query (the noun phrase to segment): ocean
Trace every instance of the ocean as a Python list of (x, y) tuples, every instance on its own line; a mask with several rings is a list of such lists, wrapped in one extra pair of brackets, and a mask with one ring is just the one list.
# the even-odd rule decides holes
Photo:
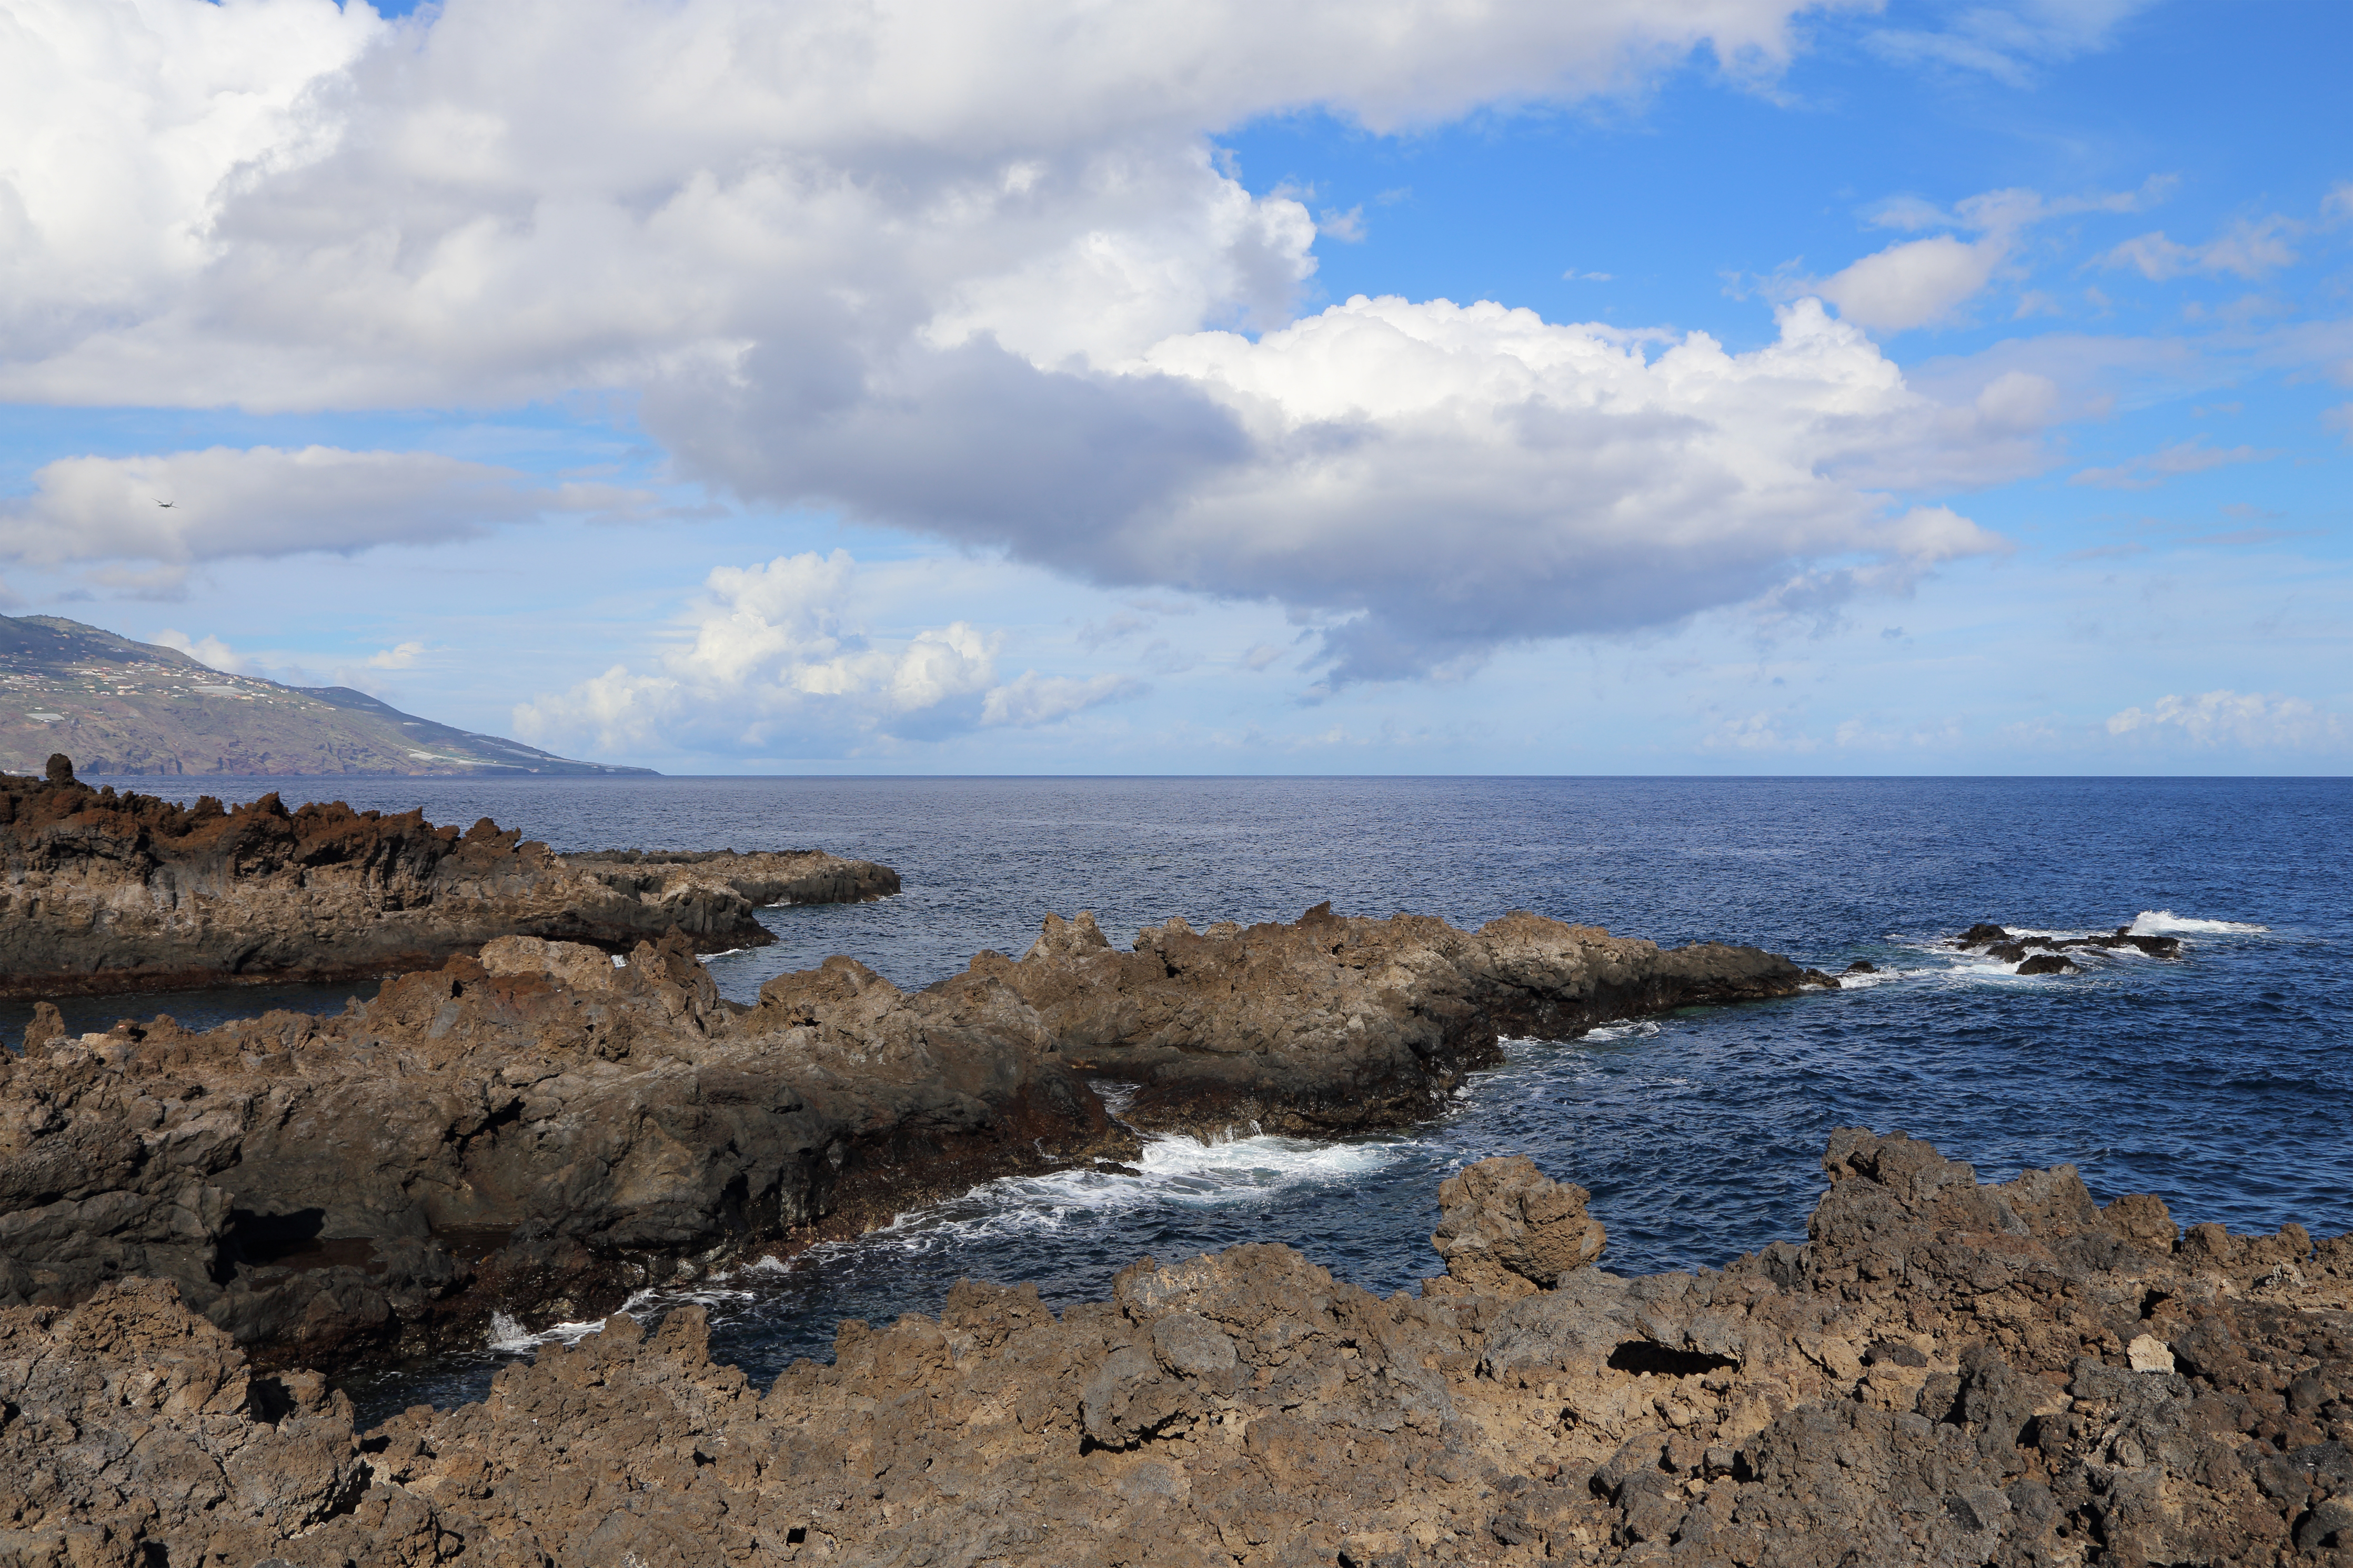
[[(730, 779), (237, 781), (234, 795), (322, 794), (465, 825), (485, 815), (560, 848), (825, 848), (898, 868), (906, 891), (876, 904), (764, 910), (777, 944), (709, 960), (725, 994), (749, 1001), (767, 977), (847, 952), (909, 988), (954, 973), (983, 947), (1020, 955), (1045, 913), (1092, 910), (1115, 943), (1159, 919), (1286, 921), (1327, 898), (1342, 914), (1433, 913), (1470, 926), (1518, 908), (1675, 945), (1707, 939), (1757, 944), (1836, 973), (1861, 958), (1880, 968), (1833, 994), (1671, 1015), (1562, 1040), (1518, 1040), (1437, 1120), (1407, 1131), (1344, 1141), (1154, 1139), (1135, 1176), (1083, 1173), (997, 1182), (869, 1236), (632, 1302), (645, 1314), (692, 1299), (711, 1309), (714, 1352), (765, 1382), (797, 1356), (828, 1357), (837, 1321), (934, 1310), (957, 1278), (1036, 1282), (1055, 1304), (1103, 1297), (1115, 1272), (1145, 1253), (1168, 1259), (1246, 1241), (1282, 1241), (1368, 1289), (1410, 1289), (1440, 1267), (1429, 1246), (1438, 1181), (1468, 1160), (1514, 1152), (1588, 1189), (1610, 1237), (1602, 1266), (1625, 1273), (1717, 1264), (1775, 1239), (1799, 1239), (1824, 1182), (1818, 1159), (1832, 1127), (1902, 1129), (1998, 1179), (2024, 1167), (2073, 1163), (2097, 1197), (2155, 1191), (2180, 1218), (2265, 1232), (2292, 1218), (2322, 1235), (2353, 1230), (2353, 1076), (2344, 974), (2353, 953), (2353, 781), (2305, 779)], [(500, 1326), (478, 1350), (349, 1379), (364, 1415), (479, 1396), (497, 1365), (590, 1325)], [(2089, 952), (2083, 975), (2023, 977), (1942, 944), (1975, 921), (2071, 935), (2129, 927), (2184, 939), (2179, 961)], [(164, 1010), (196, 1025), (256, 1006), (253, 992), (72, 1003), (76, 1027)], [(276, 988), (268, 1003), (332, 1008), (344, 994)], [(221, 781), (138, 781), (135, 786), (191, 800)], [(12, 1039), (26, 1009), (0, 1013)]]

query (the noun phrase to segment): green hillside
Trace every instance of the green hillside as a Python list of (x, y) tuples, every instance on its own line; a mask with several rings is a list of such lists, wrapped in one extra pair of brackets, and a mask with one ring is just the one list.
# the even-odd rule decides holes
[(437, 774), (649, 775), (652, 771), (566, 760), (508, 739), (468, 731), (414, 717), (348, 687), (302, 688), (220, 672), (171, 648), (139, 643), (79, 622), (51, 616), (0, 617), (0, 773), (38, 773), (51, 752), (66, 752), (82, 775), (317, 774), (430, 775)]

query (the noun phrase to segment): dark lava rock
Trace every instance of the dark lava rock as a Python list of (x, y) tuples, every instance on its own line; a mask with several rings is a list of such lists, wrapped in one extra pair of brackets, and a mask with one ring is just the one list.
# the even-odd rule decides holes
[(1844, 973), (1878, 973), (1877, 966), (1866, 960), (1856, 960), (1848, 966)]
[(1469, 1070), (1500, 1062), (1502, 1036), (1569, 1037), (1600, 1023), (1687, 1005), (1797, 995), (1810, 982), (1789, 959), (1757, 949), (1704, 942), (1676, 950), (1516, 911), (1467, 932), (1434, 918), (1403, 915), (1379, 920), (1336, 916), (1324, 903), (1291, 924), (1216, 925), (1198, 933), (1181, 918), (1142, 930), (1129, 953), (1113, 950), (1090, 914), (1047, 918), (1040, 937), (1018, 963), (993, 952), (974, 958), (970, 971), (1001, 979), (1031, 1004), (1076, 1070), (1140, 1086), (1123, 1115), (1136, 1126), (1210, 1133), (1236, 1126), (1303, 1134), (1404, 1124), (1435, 1112)]
[(191, 806), (77, 783), (63, 756), (52, 759), (47, 782), (0, 776), (0, 995), (17, 997), (178, 989), (235, 982), (349, 980), (429, 966), (501, 935), (525, 934), (622, 949), (680, 929), (701, 952), (761, 945), (775, 940), (753, 913), (761, 903), (863, 900), (900, 890), (890, 868), (807, 850), (765, 855), (559, 856), (485, 818), (465, 831), (427, 823), (420, 810), (389, 816), (333, 803), (288, 810), (274, 794), (232, 810), (208, 795)]
[(1979, 922), (1971, 926), (1951, 941), (1950, 945), (1959, 948), (1972, 948), (2011, 940), (2010, 932), (2001, 926), (1986, 922)]
[(2060, 953), (2044, 952), (2025, 959), (2018, 965), (2016, 973), (2022, 975), (2081, 973), (2080, 967)]
[(971, 974), (909, 996), (846, 958), (770, 984), (756, 1009), (724, 1003), (682, 937), (640, 945), (623, 965), (587, 946), (510, 936), (435, 971), (408, 973), (333, 1019), (281, 1012), (193, 1034), (164, 1016), (102, 1035), (58, 1036), (0, 1072), (0, 1303), (69, 1304), (126, 1275), (169, 1279), (200, 1314), (273, 1357), (335, 1357), (480, 1323), (493, 1309), (569, 1317), (669, 1275), (669, 1260), (793, 1247), (871, 1227), (912, 1205), (990, 1178), (1136, 1147), (1062, 1061), (1030, 1007), (1000, 982)]
[(1833, 1134), (1810, 1237), (1712, 1269), (1629, 1279), (1578, 1266), (1552, 1289), (1484, 1294), (1457, 1278), (1382, 1300), (1275, 1246), (1127, 1268), (1106, 1300), (1050, 1310), (1033, 1288), (961, 1282), (937, 1316), (841, 1324), (831, 1366), (801, 1361), (765, 1390), (709, 1359), (705, 1314), (682, 1307), (650, 1332), (629, 1319), (501, 1373), (483, 1404), (406, 1413), (363, 1437), (312, 1375), (254, 1373), (235, 1346), (155, 1281), (116, 1284), (77, 1308), (0, 1310), (0, 1512), (21, 1560), (375, 1565), (774, 1562), (1113, 1564), (1734, 1563), (1788, 1568), (2089, 1563), (2337, 1564), (2353, 1554), (2353, 1237), (2238, 1237), (2201, 1226), (2178, 1248), (2151, 1249), (2164, 1205), (2149, 1197), (2096, 1206), (2070, 1166), (1987, 1185), (1925, 1143), (1850, 1129)]

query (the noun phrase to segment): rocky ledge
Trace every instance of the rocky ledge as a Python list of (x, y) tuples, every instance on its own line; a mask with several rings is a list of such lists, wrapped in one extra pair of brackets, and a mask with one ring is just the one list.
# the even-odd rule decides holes
[[(1189, 933), (1179, 921), (1145, 931), (1129, 954), (1112, 951), (1091, 918), (1052, 918), (1022, 962), (983, 952), (965, 973), (911, 994), (847, 957), (767, 982), (753, 1007), (723, 1001), (682, 935), (639, 945), (623, 964), (586, 945), (511, 936), (400, 979), (332, 1019), (279, 1012), (195, 1034), (165, 1018), (71, 1037), (46, 1006), (0, 1082), (0, 1304), (68, 1304), (125, 1275), (174, 1279), (190, 1305), (269, 1359), (333, 1360), (392, 1343), (414, 1348), (501, 1310), (533, 1322), (607, 1310), (632, 1289), (748, 1255), (789, 1252), (992, 1176), (1136, 1152), (1134, 1128), (1215, 1129), (1240, 1123), (1322, 1131), (1398, 1124), (1436, 1109), (1469, 1069), (1498, 1058), (1502, 1033), (1567, 1036), (1599, 1020), (1688, 1004), (1786, 995), (1826, 979), (1758, 950), (1704, 945), (1674, 951), (1518, 913), (1468, 933), (1430, 919), (1345, 920), (1321, 905), (1296, 923)], [(1096, 1083), (1133, 1085), (1124, 1127), (1109, 1120)]]
[(274, 794), (232, 809), (207, 796), (191, 806), (76, 782), (69, 761), (56, 756), (46, 780), (0, 776), (0, 996), (26, 999), (253, 982), (339, 982), (428, 966), (501, 935), (525, 934), (621, 948), (678, 930), (704, 952), (773, 942), (752, 911), (760, 904), (868, 900), (900, 890), (891, 868), (812, 851), (747, 855), (559, 855), (484, 818), (467, 830), (427, 823), (420, 810), (388, 816), (333, 803), (288, 810)]
[(1291, 924), (1220, 922), (1197, 933), (1181, 918), (1143, 930), (1128, 953), (1113, 948), (1090, 914), (1047, 918), (1041, 937), (1018, 963), (989, 952), (974, 959), (971, 971), (1000, 978), (1031, 1005), (1076, 1070), (1136, 1086), (1124, 1116), (1139, 1127), (1214, 1132), (1236, 1127), (1314, 1135), (1402, 1124), (1434, 1112), (1471, 1069), (1500, 1064), (1503, 1037), (1568, 1038), (1599, 1023), (1691, 1005), (1786, 997), (1839, 982), (1759, 949), (1704, 942), (1676, 950), (1516, 911), (1467, 932), (1434, 918), (1399, 914), (1385, 920), (1335, 916), (1327, 902)]
[(1732, 1563), (1772, 1566), (2353, 1563), (2353, 1237), (2233, 1237), (2209, 1224), (2179, 1236), (2162, 1202), (2142, 1195), (2097, 1207), (2071, 1166), (1988, 1185), (1923, 1142), (1850, 1130), (1833, 1135), (1810, 1237), (1696, 1272), (1622, 1279), (1590, 1266), (1601, 1238), (1579, 1189), (1551, 1184), (1521, 1160), (1475, 1165), (1441, 1189), (1449, 1277), (1382, 1300), (1273, 1245), (1126, 1269), (1108, 1300), (1050, 1311), (1032, 1288), (960, 1283), (939, 1316), (840, 1324), (833, 1365), (798, 1362), (765, 1391), (709, 1359), (702, 1310), (679, 1309), (651, 1332), (618, 1315), (600, 1333), (502, 1372), (482, 1404), (409, 1412), (364, 1435), (315, 1373), (261, 1374), (160, 1280), (117, 1284), (76, 1308), (0, 1311), (0, 1534), (19, 1563), (346, 1565), (816, 1563), (1129, 1564)]

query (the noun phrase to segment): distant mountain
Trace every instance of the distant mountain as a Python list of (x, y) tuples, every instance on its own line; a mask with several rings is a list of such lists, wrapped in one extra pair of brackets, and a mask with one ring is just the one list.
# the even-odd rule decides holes
[(301, 688), (219, 672), (176, 650), (133, 641), (81, 623), (53, 616), (0, 617), (0, 773), (39, 773), (51, 752), (65, 752), (83, 775), (375, 774), (651, 775), (652, 770), (573, 761), (501, 737), (467, 731), (415, 717), (349, 687)]

